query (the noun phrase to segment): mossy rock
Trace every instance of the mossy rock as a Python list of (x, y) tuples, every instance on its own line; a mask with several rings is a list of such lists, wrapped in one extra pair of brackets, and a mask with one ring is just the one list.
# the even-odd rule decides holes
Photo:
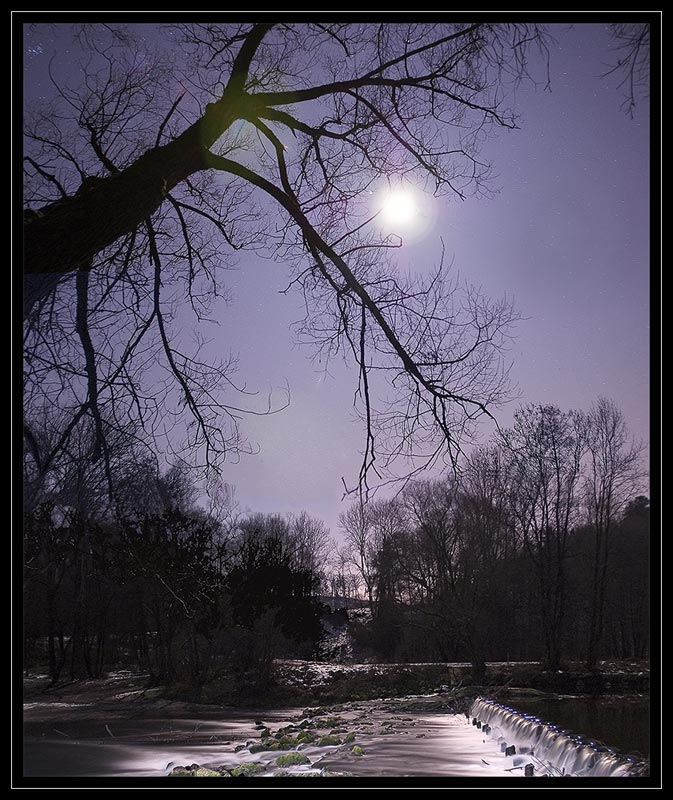
[(222, 777), (218, 771), (203, 767), (199, 767), (199, 768), (193, 771), (192, 775), (196, 777)]
[(222, 777), (222, 774), (218, 771), (196, 765), (193, 765), (189, 767), (179, 766), (175, 767), (169, 775), (169, 777)]
[(257, 744), (251, 745), (248, 752), (252, 753), (268, 751), (276, 751), (286, 749), (281, 742), (268, 739), (266, 739), (261, 742)]
[(347, 743), (351, 743), (355, 741), (356, 736), (354, 732), (349, 732), (344, 738), (344, 742)]
[(308, 730), (303, 730), (296, 736), (296, 743), (312, 743), (316, 741), (317, 737), (314, 733)]
[(351, 751), (354, 755), (359, 757), (363, 756), (365, 752), (363, 748), (357, 745), (354, 745), (351, 749)]
[(275, 761), (276, 765), (280, 767), (286, 767), (310, 763), (309, 758), (303, 753), (298, 752), (294, 752), (288, 753), (277, 757)]
[(281, 749), (289, 749), (293, 747), (297, 744), (299, 740), (290, 735), (286, 734), (280, 735), (276, 734), (275, 738), (277, 742), (281, 747)]
[(340, 718), (335, 716), (331, 716), (324, 719), (316, 720), (319, 727), (329, 728), (333, 728), (343, 724), (343, 720)]
[(169, 777), (191, 777), (192, 775), (191, 769), (189, 767), (177, 766), (169, 773)]
[(280, 728), (278, 732), (282, 735), (285, 734), (289, 734), (293, 733), (297, 731), (297, 726), (293, 724), (289, 724), (285, 726), (281, 728)]
[(273, 774), (273, 777), (290, 777), (295, 778), (299, 777), (301, 778), (322, 777), (322, 773), (316, 772), (298, 772), (292, 773), (286, 770), (281, 769), (277, 771)]
[(267, 768), (262, 764), (255, 762), (246, 762), (231, 770), (231, 777), (250, 777), (265, 772)]
[(318, 747), (333, 746), (342, 744), (342, 740), (338, 736), (328, 735), (320, 738), (318, 742)]
[(226, 778), (230, 778), (231, 776), (229, 770), (229, 769), (226, 765), (222, 765), (217, 767), (217, 769), (220, 775), (220, 777)]

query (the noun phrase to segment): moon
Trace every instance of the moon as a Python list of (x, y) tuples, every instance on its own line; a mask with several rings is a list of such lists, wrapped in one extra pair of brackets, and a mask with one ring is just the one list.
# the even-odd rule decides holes
[(398, 189), (389, 192), (383, 201), (382, 212), (383, 221), (388, 226), (407, 226), (414, 222), (418, 214), (418, 208), (413, 195), (409, 190)]

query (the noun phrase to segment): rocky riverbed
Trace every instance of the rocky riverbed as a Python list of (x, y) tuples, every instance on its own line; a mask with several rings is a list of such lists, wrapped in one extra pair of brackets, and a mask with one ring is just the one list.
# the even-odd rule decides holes
[[(49, 689), (45, 677), (28, 678), (24, 710), (24, 774), (28, 776), (165, 777), (229, 778), (337, 776), (388, 777), (516, 777), (522, 774), (524, 765), (507, 759), (497, 744), (472, 726), (466, 715), (476, 687), (450, 688), (449, 684), (432, 693), (288, 707), (249, 708), (187, 702), (167, 696), (161, 688), (147, 688), (147, 677), (119, 671), (101, 680), (77, 682)], [(509, 688), (505, 695), (512, 704), (545, 696), (539, 690)]]

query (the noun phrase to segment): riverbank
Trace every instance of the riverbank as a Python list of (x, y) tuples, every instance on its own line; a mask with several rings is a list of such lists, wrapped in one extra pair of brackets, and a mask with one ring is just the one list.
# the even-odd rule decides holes
[[(524, 693), (597, 695), (614, 694), (649, 694), (649, 664), (638, 661), (620, 661), (600, 662), (599, 671), (590, 673), (579, 663), (569, 663), (565, 670), (549, 671), (536, 662), (491, 662), (486, 665), (485, 679), (477, 684), (472, 680), (470, 663), (432, 664), (326, 664), (321, 662), (283, 661), (276, 665), (276, 684), (278, 691), (273, 698), (278, 702), (283, 694), (294, 704), (329, 703), (403, 696), (413, 694), (446, 693), (461, 685), (468, 695), (489, 694), (501, 686), (510, 698)], [(203, 696), (216, 698), (218, 687), (212, 685)]]
[(249, 707), (294, 707), (437, 693), (441, 695), (461, 687), (464, 696), (490, 695), (496, 690), (500, 698), (532, 697), (546, 695), (610, 695), (649, 694), (649, 667), (644, 661), (601, 662), (599, 672), (589, 673), (579, 664), (570, 663), (564, 671), (550, 671), (533, 662), (494, 662), (487, 664), (485, 680), (479, 684), (472, 682), (470, 665), (465, 663), (441, 664), (334, 664), (306, 661), (277, 661), (272, 682), (268, 686), (241, 685), (223, 676), (202, 687), (179, 685), (165, 687), (149, 685), (149, 676), (125, 670), (110, 673), (103, 679), (65, 682), (51, 688), (47, 675), (32, 675), (24, 678), (24, 698), (28, 702), (36, 698), (51, 702), (101, 702), (131, 698), (144, 701), (157, 700), (222, 706)]

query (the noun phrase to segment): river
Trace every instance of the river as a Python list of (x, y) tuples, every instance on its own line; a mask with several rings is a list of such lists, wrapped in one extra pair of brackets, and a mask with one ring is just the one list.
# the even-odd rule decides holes
[(650, 735), (649, 698), (641, 695), (605, 696), (583, 696), (582, 695), (548, 697), (536, 699), (526, 698), (518, 698), (510, 703), (521, 711), (531, 714), (557, 726), (599, 741), (620, 752), (639, 754), (648, 758), (650, 754)]
[[(230, 769), (248, 761), (260, 762), (272, 775), (279, 752), (251, 752), (250, 744), (260, 741), (259, 720), (275, 731), (290, 723), (298, 725), (304, 713), (301, 709), (239, 710), (173, 703), (150, 703), (139, 707), (106, 703), (58, 703), (29, 702), (26, 706), (26, 737), (24, 747), (24, 769), (27, 776), (157, 777), (168, 774), (175, 765), (197, 764)], [(523, 762), (505, 758), (498, 742), (485, 737), (464, 716), (440, 712), (441, 696), (346, 703), (337, 709), (338, 724), (333, 716), (311, 717), (310, 726), (320, 737), (340, 727), (342, 742), (340, 746), (319, 746), (317, 741), (301, 746), (311, 765), (299, 768), (371, 776), (403, 777), (414, 776), (505, 778), (520, 776)], [(537, 700), (517, 698), (516, 708), (628, 752), (648, 753), (647, 700), (641, 697), (549, 697)], [(364, 749), (364, 756), (352, 754), (352, 743)], [(342, 741), (348, 732), (354, 737), (350, 745)]]

